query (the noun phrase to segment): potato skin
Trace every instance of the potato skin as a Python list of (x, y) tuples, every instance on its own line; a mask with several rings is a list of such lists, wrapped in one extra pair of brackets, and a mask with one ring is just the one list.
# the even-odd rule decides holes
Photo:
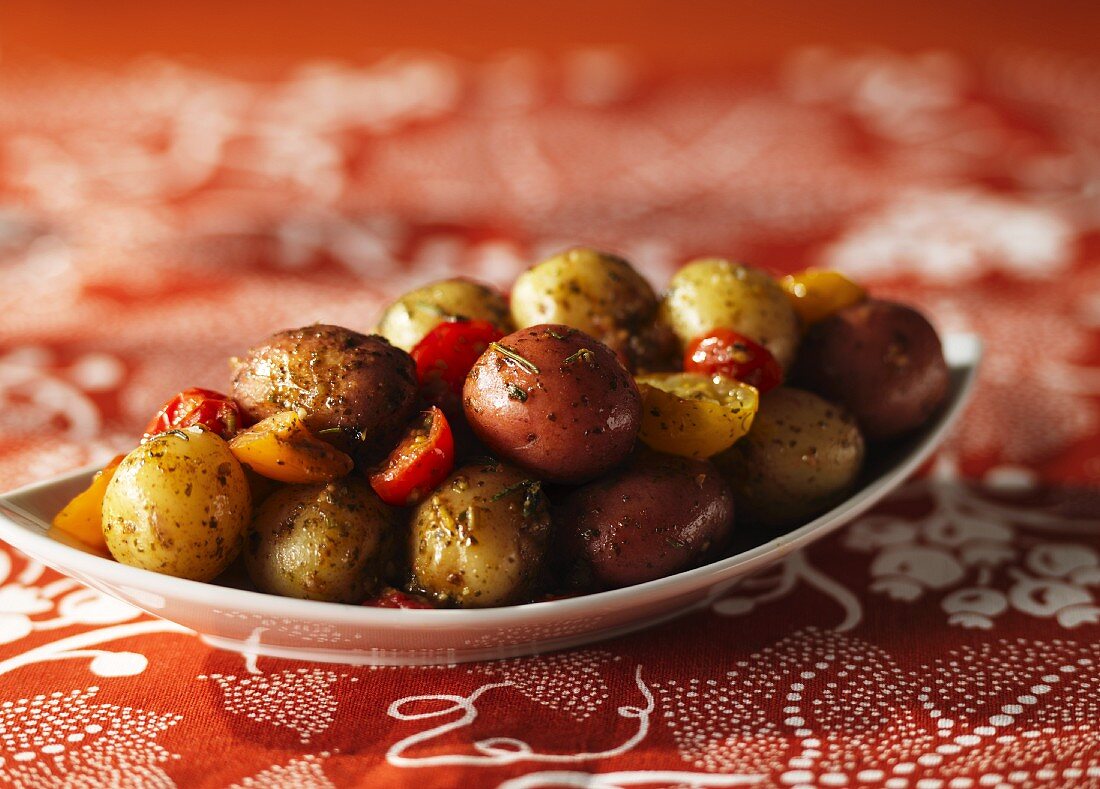
[(461, 317), (489, 321), (505, 333), (512, 330), (508, 304), (500, 293), (484, 285), (465, 278), (452, 278), (425, 285), (401, 296), (385, 310), (378, 323), (377, 332), (398, 348), (409, 351), (432, 329), (441, 322)]
[(784, 526), (804, 521), (836, 504), (854, 484), (860, 471), (865, 453), (864, 440), (853, 418), (844, 408), (828, 402), (810, 392), (788, 387), (781, 387), (763, 395), (751, 431), (733, 447), (712, 459), (733, 488), (740, 521), (765, 526)]
[(397, 514), (381, 501), (366, 482), (353, 476), (325, 484), (287, 486), (268, 497), (258, 510), (249, 533), (244, 561), (253, 582), (263, 591), (284, 596), (332, 602), (358, 603), (375, 591), (393, 559), (397, 530)]
[(338, 326), (319, 324), (311, 326), (278, 332), (237, 362), (233, 385), (233, 395), (249, 421), (259, 421), (281, 411), (303, 409), (306, 413), (305, 424), (313, 432), (334, 428), (357, 431), (366, 442), (391, 434), (411, 418), (416, 408), (417, 386), (415, 363), (407, 354), (377, 335), (366, 335)]
[(658, 298), (650, 284), (625, 259), (589, 248), (573, 248), (543, 261), (519, 276), (511, 292), (511, 314), (516, 327), (521, 328), (542, 324), (558, 324), (570, 326), (591, 335), (621, 355), (633, 369), (660, 367), (674, 353), (675, 339), (665, 327), (655, 325)]
[(494, 462), (484, 462), (459, 468), (426, 500), (416, 508), (411, 522), (410, 549), (413, 587), (440, 602), (465, 607), (489, 607), (521, 602), (529, 596), (537, 580), (544, 557), (550, 524), (547, 505), (539, 484), (521, 470)]
[(103, 536), (112, 555), (121, 563), (200, 582), (212, 580), (227, 568), (241, 551), (251, 513), (251, 493), (245, 473), (219, 435), (198, 426), (156, 435), (129, 453), (117, 468), (105, 492), (102, 512)]
[(670, 326), (683, 346), (719, 327), (732, 329), (763, 345), (771, 352), (784, 370), (788, 370), (794, 362), (800, 338), (799, 320), (786, 294), (774, 279), (761, 270), (721, 259), (700, 259), (687, 264), (674, 275), (660, 306), (660, 320)]
[(901, 436), (923, 425), (947, 397), (949, 386), (949, 375), (938, 334), (922, 314), (907, 306), (882, 300), (871, 300), (842, 310), (813, 327), (806, 338), (797, 373), (799, 383), (829, 399), (842, 403), (853, 413), (868, 441), (884, 441)]
[(554, 509), (554, 521), (569, 555), (586, 564), (597, 583), (605, 587), (622, 587), (664, 577), (685, 569), (727, 539), (735, 521), (733, 492), (715, 467), (708, 462), (650, 452), (640, 453), (630, 465), (569, 493)]
[(632, 450), (641, 420), (641, 398), (634, 380), (609, 348), (583, 332), (562, 325), (537, 325), (509, 334), (498, 344), (529, 361), (533, 367), (524, 366), (490, 345), (466, 378), (463, 396), (465, 414), (474, 433), (494, 454), (531, 472), (539, 480), (576, 484), (592, 479), (619, 464)]

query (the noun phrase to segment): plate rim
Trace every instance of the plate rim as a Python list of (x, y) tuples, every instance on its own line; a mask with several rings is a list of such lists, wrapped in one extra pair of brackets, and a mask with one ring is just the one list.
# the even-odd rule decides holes
[(128, 565), (74, 548), (8, 519), (5, 510), (15, 511), (31, 522), (44, 522), (22, 508), (12, 500), (95, 472), (100, 466), (86, 467), (0, 494), (0, 540), (68, 576), (74, 571), (108, 585), (118, 585), (217, 609), (235, 607), (262, 615), (298, 618), (304, 621), (346, 624), (352, 617), (358, 625), (382, 629), (430, 627), (452, 629), (530, 624), (534, 620), (594, 615), (628, 602), (634, 606), (696, 592), (713, 584), (736, 579), (742, 574), (730, 572), (747, 565), (775, 560), (827, 535), (867, 511), (921, 466), (942, 443), (946, 433), (954, 427), (972, 398), (984, 346), (979, 336), (968, 333), (945, 333), (942, 343), (949, 368), (963, 373), (957, 392), (934, 426), (891, 473), (879, 477), (830, 510), (794, 530), (749, 549), (702, 566), (640, 584), (563, 599), (478, 609), (391, 609), (284, 597), (165, 575)]

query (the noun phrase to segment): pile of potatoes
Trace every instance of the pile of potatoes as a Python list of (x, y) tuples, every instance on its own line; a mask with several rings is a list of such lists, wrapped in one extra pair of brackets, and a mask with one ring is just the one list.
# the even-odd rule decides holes
[[(661, 296), (625, 259), (579, 247), (538, 264), (517, 278), (510, 299), (465, 278), (436, 282), (405, 294), (385, 310), (373, 334), (323, 324), (279, 332), (235, 360), (227, 422), (192, 424), (154, 433), (70, 504), (54, 525), (105, 547), (119, 562), (195, 580), (211, 581), (240, 559), (257, 588), (274, 594), (344, 603), (377, 602), (385, 589), (416, 605), (474, 607), (506, 605), (654, 580), (722, 556), (735, 530), (776, 530), (795, 526), (839, 503), (857, 483), (870, 442), (889, 442), (909, 434), (932, 417), (948, 393), (948, 375), (938, 337), (926, 319), (908, 306), (873, 299), (838, 273), (809, 270), (778, 281), (759, 269), (712, 257), (680, 268)], [(424, 386), (421, 349), (442, 324), (475, 322), (497, 336), (458, 370), (454, 400), (441, 404), (453, 443), (434, 443), (433, 488), (417, 489), (397, 506), (385, 503), (372, 484), (406, 429), (431, 402)], [(422, 452), (429, 433), (422, 431), (399, 452)], [(713, 356), (713, 336), (742, 338)], [(460, 364), (446, 354), (436, 366)]]

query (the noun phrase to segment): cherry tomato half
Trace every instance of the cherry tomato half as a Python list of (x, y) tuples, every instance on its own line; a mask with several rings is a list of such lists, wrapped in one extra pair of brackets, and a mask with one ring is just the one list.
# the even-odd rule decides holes
[(775, 358), (765, 347), (742, 335), (729, 329), (718, 328), (688, 344), (684, 359), (684, 371), (704, 373), (708, 375), (719, 374), (753, 386), (762, 394), (782, 384), (783, 374), (782, 369)]
[(363, 606), (385, 608), (418, 609), (433, 609), (437, 607), (423, 597), (409, 593), (390, 587), (386, 587), (375, 596), (363, 602)]
[(165, 403), (145, 429), (144, 433), (146, 437), (176, 429), (198, 425), (202, 425), (226, 439), (232, 437), (241, 426), (242, 422), (239, 407), (236, 402), (224, 394), (211, 390), (194, 387), (182, 391)]
[(497, 327), (487, 321), (477, 320), (457, 320), (439, 323), (409, 352), (416, 363), (419, 382), (426, 401), (449, 408), (458, 408), (465, 379), (471, 368), (490, 343), (500, 339), (504, 335)]
[(403, 439), (382, 464), (370, 477), (370, 483), (381, 499), (391, 505), (404, 506), (416, 503), (443, 481), (453, 468), (455, 451), (452, 431), (443, 411), (433, 406), (407, 431)]

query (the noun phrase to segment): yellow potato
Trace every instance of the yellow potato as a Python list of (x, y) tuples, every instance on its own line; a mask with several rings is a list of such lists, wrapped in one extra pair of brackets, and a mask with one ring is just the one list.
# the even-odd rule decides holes
[(333, 602), (359, 603), (374, 591), (392, 558), (397, 520), (395, 512), (382, 502), (366, 482), (354, 476), (326, 484), (289, 486), (274, 493), (258, 508), (245, 553), (245, 561), (250, 577), (262, 591), (285, 596)]
[(409, 351), (436, 326), (445, 321), (460, 318), (483, 320), (494, 324), (505, 334), (512, 330), (508, 305), (503, 296), (493, 289), (468, 279), (454, 278), (429, 284), (406, 293), (386, 309), (378, 323), (377, 332), (396, 347)]
[(191, 427), (156, 435), (127, 455), (120, 463), (105, 492), (103, 502), (103, 536), (112, 555), (122, 563), (170, 575), (206, 582), (220, 574), (240, 554), (251, 513), (251, 495), (244, 471), (221, 437), (201, 427)]
[(654, 367), (666, 362), (674, 352), (675, 342), (666, 328), (655, 325), (658, 298), (650, 284), (625, 259), (589, 248), (571, 249), (547, 259), (522, 274), (516, 281), (511, 294), (511, 312), (516, 327), (521, 328), (541, 324), (559, 324), (578, 329), (596, 338), (616, 351), (633, 369)]
[(766, 526), (790, 525), (805, 521), (835, 505), (851, 488), (858, 478), (865, 452), (864, 440), (853, 418), (846, 410), (807, 391), (781, 386), (762, 397), (758, 414), (748, 435), (729, 450), (718, 455), (712, 460), (733, 487), (739, 520)]
[(759, 395), (754, 387), (720, 375), (709, 376), (699, 373), (665, 373), (642, 376), (636, 379), (643, 399), (642, 418), (639, 439), (653, 449), (664, 453), (699, 459), (707, 458), (727, 449), (748, 432), (753, 422)]
[(728, 328), (746, 336), (767, 348), (786, 371), (794, 361), (800, 337), (799, 321), (787, 295), (774, 279), (761, 270), (720, 259), (703, 259), (689, 263), (674, 275), (660, 306), (660, 319), (672, 329), (684, 346), (718, 328)]
[(458, 470), (415, 510), (411, 526), (410, 547), (414, 585), (436, 600), (464, 607), (486, 607), (522, 602), (536, 582), (544, 555), (550, 524), (546, 501), (538, 482), (517, 469), (494, 463), (470, 464)]

